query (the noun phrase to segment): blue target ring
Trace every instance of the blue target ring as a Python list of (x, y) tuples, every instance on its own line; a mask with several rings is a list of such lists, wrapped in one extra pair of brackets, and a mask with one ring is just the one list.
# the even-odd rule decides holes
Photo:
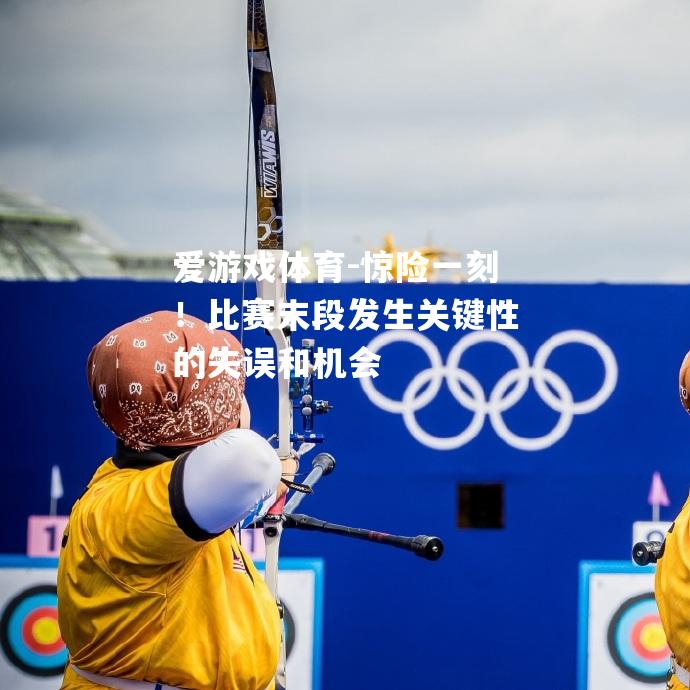
[(653, 593), (646, 593), (626, 600), (616, 611), (609, 624), (607, 638), (609, 651), (613, 660), (620, 670), (629, 677), (643, 683), (655, 684), (665, 680), (668, 672), (670, 653), (665, 644), (660, 644), (659, 633), (661, 625), (655, 599)]
[[(7, 603), (0, 619), (0, 645), (6, 657), (15, 667), (33, 676), (44, 677), (61, 675), (68, 660), (67, 650), (57, 631), (57, 590), (54, 585), (41, 585), (24, 590)], [(42, 624), (55, 631), (48, 640), (42, 639), (36, 632)]]

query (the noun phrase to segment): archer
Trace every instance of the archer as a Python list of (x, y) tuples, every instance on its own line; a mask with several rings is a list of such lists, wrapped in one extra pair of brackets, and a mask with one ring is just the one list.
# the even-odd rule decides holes
[(61, 690), (81, 690), (107, 687), (125, 690), (164, 690), (169, 687), (203, 690), (265, 690), (273, 687), (281, 646), (281, 621), (275, 599), (236, 538), (232, 526), (259, 518), (287, 491), (280, 472), (292, 478), (297, 468), (295, 459), (280, 461), (272, 445), (249, 429), (250, 415), (244, 394), (245, 376), (241, 367), (235, 377), (226, 371), (214, 378), (174, 377), (174, 358), (182, 342), (195, 343), (206, 362), (214, 346), (242, 352), (239, 341), (225, 331), (210, 331), (202, 321), (186, 315), (178, 327), (178, 314), (162, 310), (116, 328), (97, 343), (88, 358), (87, 375), (97, 413), (116, 438), (115, 454), (101, 464), (72, 510), (63, 541), (58, 573), (59, 626), (70, 656)]

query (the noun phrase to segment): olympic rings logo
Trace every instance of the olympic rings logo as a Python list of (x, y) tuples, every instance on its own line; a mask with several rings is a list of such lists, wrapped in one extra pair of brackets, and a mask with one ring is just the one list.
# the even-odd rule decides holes
[[(430, 366), (415, 375), (407, 386), (400, 400), (389, 398), (376, 389), (373, 378), (360, 378), (362, 388), (372, 403), (386, 411), (401, 415), (410, 434), (421, 443), (436, 450), (453, 450), (466, 445), (480, 433), (487, 417), (497, 435), (510, 446), (523, 451), (543, 450), (557, 443), (568, 431), (575, 415), (589, 414), (603, 405), (615, 389), (618, 376), (618, 366), (614, 353), (608, 345), (593, 333), (581, 330), (568, 330), (553, 335), (538, 349), (531, 364), (526, 350), (516, 339), (502, 331), (477, 331), (463, 337), (455, 344), (444, 363), (436, 346), (424, 335), (415, 331), (389, 331), (375, 337), (366, 347), (374, 353), (395, 342), (411, 343), (421, 348), (428, 357)], [(546, 365), (555, 349), (567, 344), (582, 344), (595, 350), (604, 365), (604, 379), (598, 391), (586, 400), (576, 401), (564, 379)], [(457, 402), (473, 414), (469, 426), (455, 436), (439, 437), (426, 432), (417, 421), (416, 413), (431, 403), (444, 382)], [(518, 403), (529, 389), (530, 381), (542, 401), (560, 416), (554, 427), (545, 435), (538, 437), (522, 437), (510, 431), (503, 418), (503, 413)], [(461, 367), (462, 356), (472, 347), (487, 342), (505, 345), (517, 364), (498, 380), (488, 396), (475, 376)]]

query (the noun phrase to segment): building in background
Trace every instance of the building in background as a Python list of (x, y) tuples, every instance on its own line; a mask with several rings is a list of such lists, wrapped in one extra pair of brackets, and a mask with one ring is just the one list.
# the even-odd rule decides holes
[(173, 256), (129, 252), (123, 249), (118, 241), (93, 223), (77, 215), (53, 206), (39, 199), (0, 188), (0, 280), (73, 280), (84, 277), (123, 277), (154, 280), (172, 280), (176, 272), (173, 266)]

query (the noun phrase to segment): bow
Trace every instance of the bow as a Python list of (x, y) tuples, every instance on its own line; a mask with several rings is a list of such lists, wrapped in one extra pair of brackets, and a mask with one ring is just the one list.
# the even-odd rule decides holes
[[(281, 327), (281, 309), (286, 299), (286, 284), (283, 272), (286, 265), (286, 253), (284, 249), (280, 144), (277, 119), (276, 94), (269, 49), (264, 0), (247, 0), (247, 42), (250, 88), (250, 117), (253, 127), (248, 126), (247, 159), (247, 183), (246, 206), (248, 202), (249, 157), (249, 138), (252, 130), (255, 163), (257, 227), (258, 250), (272, 254), (275, 279), (272, 283), (265, 280), (257, 282), (257, 296), (271, 303), (272, 315), (267, 332), (274, 341), (277, 353), (290, 349), (290, 332)], [(264, 520), (264, 535), (266, 544), (265, 573), (266, 582), (282, 614), (282, 608), (278, 592), (279, 546), (283, 527), (282, 516), (285, 500), (284, 495), (269, 511)], [(290, 379), (278, 372), (278, 423), (275, 438), (279, 458), (284, 461), (294, 455), (292, 441), (293, 425), (292, 402), (290, 395)], [(279, 664), (276, 676), (276, 690), (285, 689), (286, 645), (283, 630)], [(245, 208), (245, 248), (246, 238), (247, 206)]]
[[(252, 139), (255, 165), (258, 250), (266, 253), (275, 269), (273, 282), (257, 280), (257, 295), (271, 305), (272, 314), (266, 329), (276, 345), (277, 354), (287, 351), (292, 356), (289, 330), (283, 328), (281, 314), (286, 298), (287, 253), (284, 248), (281, 162), (275, 88), (269, 48), (264, 0), (247, 0), (247, 41), (250, 93), (245, 200), (244, 255), (246, 251), (249, 192), (249, 164)], [(403, 537), (370, 530), (342, 526), (294, 513), (303, 497), (320, 478), (333, 470), (336, 461), (328, 453), (320, 453), (313, 459), (311, 471), (302, 484), (285, 481), (289, 488), (298, 490), (286, 504), (284, 495), (262, 519), (266, 545), (265, 580), (282, 614), (282, 607), (278, 591), (279, 546), (283, 527), (313, 530), (352, 537), (407, 550), (429, 560), (437, 560), (443, 552), (443, 543), (436, 537)], [(328, 401), (314, 399), (314, 341), (302, 340), (301, 348), (306, 351), (310, 366), (304, 375), (277, 371), (278, 389), (278, 429), (273, 438), (280, 461), (303, 455), (325, 439), (314, 431), (314, 416), (331, 411)], [(285, 634), (283, 629), (280, 658), (276, 676), (275, 690), (286, 690), (286, 657)], [(302, 429), (296, 433), (293, 427), (293, 408), (298, 411), (302, 421)], [(293, 443), (300, 443), (296, 451)]]

